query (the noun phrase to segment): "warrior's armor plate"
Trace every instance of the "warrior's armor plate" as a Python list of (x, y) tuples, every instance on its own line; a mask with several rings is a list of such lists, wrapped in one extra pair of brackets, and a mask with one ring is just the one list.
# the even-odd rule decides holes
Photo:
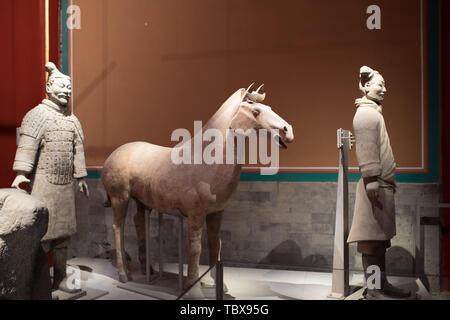
[(84, 139), (80, 123), (74, 115), (66, 115), (48, 105), (48, 101), (44, 100), (43, 104), (39, 105), (28, 113), (23, 120), (20, 130), (20, 140), (13, 169), (16, 171), (22, 171), (28, 173), (44, 174), (49, 182), (53, 184), (62, 185), (68, 184), (72, 182), (73, 178), (80, 178), (86, 176), (86, 171), (84, 158), (83, 143)]

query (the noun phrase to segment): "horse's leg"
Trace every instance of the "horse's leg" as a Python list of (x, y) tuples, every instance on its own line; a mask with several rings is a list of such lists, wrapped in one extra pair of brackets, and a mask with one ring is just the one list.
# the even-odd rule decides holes
[(114, 211), (114, 217), (113, 228), (115, 240), (116, 248), (117, 267), (119, 274), (119, 281), (125, 283), (123, 282), (128, 282), (131, 278), (128, 273), (127, 266), (126, 256), (124, 248), (124, 232), (125, 220), (127, 212), (129, 200), (129, 197), (125, 197), (121, 199), (116, 198), (112, 198), (111, 201), (112, 207)]
[(146, 272), (146, 241), (145, 218), (145, 212), (146, 208), (140, 201), (136, 200), (137, 209), (137, 213), (134, 217), (134, 221), (136, 230), (137, 237), (139, 261), (141, 267), (141, 271), (144, 275)]
[[(216, 264), (218, 260), (220, 260), (221, 243), (220, 236), (220, 232), (222, 221), (223, 215), (223, 211), (218, 212), (207, 215), (206, 219), (207, 227), (208, 243), (210, 263), (210, 267)], [(211, 272), (211, 276), (214, 280), (214, 284), (216, 281), (216, 271), (214, 268)], [(228, 291), (226, 284), (224, 282), (223, 286), (224, 288), (224, 292)]]
[(188, 216), (188, 274), (187, 281), (185, 285), (186, 288), (193, 284), (197, 280), (199, 276), (199, 263), (201, 251), (202, 230), (205, 220), (205, 214), (200, 211), (192, 211), (187, 214)]

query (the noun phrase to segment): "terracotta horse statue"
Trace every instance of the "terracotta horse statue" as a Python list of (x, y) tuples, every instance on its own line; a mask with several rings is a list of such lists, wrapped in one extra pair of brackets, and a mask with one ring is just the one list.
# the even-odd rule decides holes
[[(154, 209), (163, 213), (169, 210), (179, 210), (188, 220), (188, 274), (186, 287), (195, 282), (199, 275), (199, 263), (203, 225), (206, 221), (207, 229), (210, 265), (214, 265), (220, 258), (220, 231), (223, 213), (227, 203), (235, 192), (239, 181), (242, 164), (235, 160), (233, 164), (174, 164), (171, 156), (182, 144), (172, 148), (164, 147), (142, 142), (133, 142), (119, 147), (109, 156), (104, 165), (102, 180), (108, 196), (108, 200), (114, 211), (113, 227), (115, 239), (119, 280), (124, 283), (131, 279), (126, 262), (124, 247), (124, 225), (130, 198), (137, 202), (137, 213), (134, 218), (137, 234), (141, 267), (145, 265), (145, 238), (144, 219), (145, 208)], [(262, 103), (266, 96), (261, 87), (255, 91), (240, 89), (229, 98), (206, 124), (203, 130), (214, 129), (222, 133), (224, 150), (227, 143), (227, 132), (252, 129), (256, 130), (265, 129), (272, 134), (272, 139), (278, 143), (277, 147), (285, 149), (287, 144), (294, 140), (293, 128), (270, 108)], [(191, 143), (193, 151), (195, 137), (183, 143)]]

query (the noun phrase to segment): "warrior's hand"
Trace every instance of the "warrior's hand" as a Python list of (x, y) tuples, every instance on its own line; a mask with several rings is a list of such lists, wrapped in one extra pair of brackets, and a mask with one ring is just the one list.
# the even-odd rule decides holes
[(368, 197), (372, 202), (376, 202), (378, 201), (379, 191), (379, 182), (377, 181), (372, 181), (374, 182), (369, 182), (366, 186), (366, 190)]
[(372, 203), (376, 203), (378, 202), (379, 190), (380, 186), (379, 185), (378, 178), (375, 176), (371, 177), (367, 177), (363, 179), (367, 195), (369, 199)]
[(85, 180), (83, 179), (79, 179), (78, 182), (78, 187), (79, 191), (85, 195), (87, 197), (89, 197), (89, 193), (88, 186)]
[(16, 177), (11, 186), (13, 188), (21, 189), (20, 188), (20, 184), (23, 183), (30, 183), (30, 180), (27, 178), (26, 177), (24, 173), (18, 173)]

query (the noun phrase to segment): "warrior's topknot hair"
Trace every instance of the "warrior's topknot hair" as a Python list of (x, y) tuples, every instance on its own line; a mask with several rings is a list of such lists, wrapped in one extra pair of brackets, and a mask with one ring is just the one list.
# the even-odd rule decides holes
[(65, 78), (70, 79), (70, 77), (61, 73), (53, 62), (48, 62), (45, 66), (45, 68), (48, 73), (48, 80), (49, 82), (55, 79), (56, 78)]
[(371, 81), (376, 74), (379, 74), (379, 72), (367, 66), (364, 66), (360, 68), (360, 77), (359, 88), (362, 93), (365, 94), (364, 87), (366, 84), (367, 83)]

